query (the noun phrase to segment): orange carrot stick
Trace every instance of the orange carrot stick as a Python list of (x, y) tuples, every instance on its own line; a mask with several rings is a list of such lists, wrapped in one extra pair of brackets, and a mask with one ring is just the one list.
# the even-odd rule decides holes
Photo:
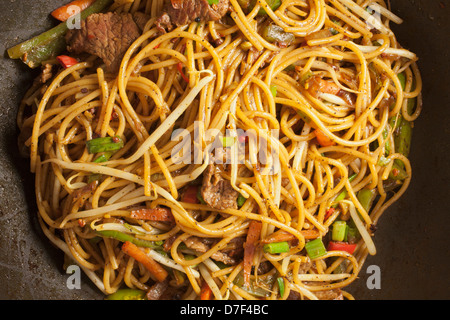
[(248, 232), (246, 242), (244, 246), (244, 261), (243, 263), (244, 283), (247, 288), (250, 284), (250, 276), (253, 258), (256, 250), (256, 244), (260, 237), (262, 227), (262, 223), (258, 221), (252, 220), (250, 223)]
[(331, 146), (337, 144), (333, 141), (327, 136), (319, 129), (316, 129), (314, 132), (316, 136), (316, 138), (319, 144), (323, 147)]
[[(267, 238), (262, 241), (263, 244), (270, 243), (287, 241), (291, 241), (296, 239), (296, 237), (292, 234), (282, 230), (276, 232), (272, 234)], [(319, 233), (317, 230), (309, 229), (307, 230), (302, 230), (301, 233), (305, 238), (306, 239), (314, 239), (318, 237), (319, 237)]]
[(82, 11), (91, 5), (96, 0), (75, 0), (71, 2), (54, 10), (51, 14), (54, 18), (61, 21), (65, 21), (73, 15), (76, 14), (71, 9), (74, 7), (78, 7), (79, 10), (76, 11), (80, 12)]
[(200, 300), (211, 300), (212, 296), (212, 291), (208, 284), (205, 282), (203, 282), (201, 289), (200, 296)]
[(142, 264), (148, 270), (154, 275), (157, 280), (161, 282), (165, 280), (168, 275), (168, 273), (161, 265), (146, 254), (138, 247), (132, 243), (127, 240), (122, 246), (122, 251)]
[(159, 221), (164, 221), (173, 222), (175, 221), (171, 211), (169, 208), (161, 207), (158, 207), (154, 208), (146, 208), (134, 210), (131, 211), (130, 216), (131, 218), (144, 220)]

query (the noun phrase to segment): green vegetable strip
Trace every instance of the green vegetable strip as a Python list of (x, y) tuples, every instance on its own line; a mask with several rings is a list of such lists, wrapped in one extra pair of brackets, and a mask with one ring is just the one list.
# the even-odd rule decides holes
[(136, 245), (136, 246), (155, 249), (161, 249), (162, 247), (162, 243), (140, 239), (137, 238), (133, 236), (116, 230), (98, 230), (94, 232), (103, 237), (111, 238), (124, 242), (128, 241)]
[(278, 277), (277, 280), (278, 285), (279, 289), (279, 293), (281, 297), (284, 295), (285, 288), (284, 283), (284, 279), (282, 277)]
[(374, 198), (374, 192), (373, 190), (365, 189), (361, 189), (357, 194), (358, 201), (359, 201), (364, 209), (368, 212), (372, 204), (372, 202)]
[[(281, 0), (265, 0), (265, 1), (272, 10), (273, 11), (277, 9), (281, 4)], [(262, 8), (258, 11), (258, 15), (262, 16), (267, 15), (267, 12), (263, 9), (265, 8)], [(252, 8), (255, 6), (256, 2), (257, 1), (253, 0), (251, 9)]]
[(113, 153), (111, 152), (106, 152), (102, 154), (94, 160), (94, 163), (100, 163), (105, 162), (109, 160)]
[(97, 153), (102, 152), (115, 151), (121, 149), (124, 145), (124, 144), (123, 140), (119, 137), (102, 137), (86, 141), (86, 145), (89, 153)]
[(240, 193), (237, 199), (237, 203), (238, 207), (242, 207), (244, 204), (246, 200), (246, 198), (241, 194)]
[(146, 296), (146, 292), (142, 290), (136, 289), (120, 289), (115, 292), (115, 293), (111, 294), (106, 297), (107, 300), (145, 300)]
[[(48, 60), (55, 57), (66, 49), (66, 44), (64, 36), (68, 29), (67, 22), (63, 22), (51, 29), (33, 38), (8, 49), (7, 52), (11, 59), (22, 59), (29, 67), (34, 68), (40, 65), (44, 61)], [(101, 12), (114, 2), (112, 0), (98, 0), (80, 13), (80, 19), (83, 20), (88, 16), (94, 13)]]
[(347, 233), (347, 225), (345, 221), (336, 221), (333, 223), (332, 230), (332, 240), (337, 241), (344, 241), (346, 237)]
[(223, 136), (221, 142), (222, 140), (222, 146), (225, 147), (229, 147), (233, 146), (233, 143), (234, 145), (236, 139), (234, 138), (236, 137)]
[[(332, 205), (333, 208), (337, 208), (338, 204), (338, 202), (344, 200), (347, 196), (347, 190), (345, 189), (334, 199), (336, 200), (332, 201), (336, 203)], [(355, 174), (354, 174), (348, 178), (350, 182), (354, 180), (356, 178), (357, 174), (356, 172)]]
[(287, 252), (289, 251), (289, 246), (288, 242), (284, 241), (282, 242), (277, 242), (265, 244), (263, 247), (264, 252), (272, 254), (275, 254)]
[(315, 259), (320, 257), (326, 254), (327, 252), (323, 243), (321, 239), (317, 237), (317, 239), (310, 241), (305, 244), (305, 248), (309, 257), (312, 259)]

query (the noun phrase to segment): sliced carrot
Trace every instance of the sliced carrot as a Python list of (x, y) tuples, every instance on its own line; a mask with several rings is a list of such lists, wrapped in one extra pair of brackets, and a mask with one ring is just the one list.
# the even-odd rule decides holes
[(323, 147), (332, 146), (336, 144), (336, 143), (323, 133), (320, 129), (318, 129), (314, 130), (316, 137), (316, 138), (319, 144)]
[[(281, 230), (272, 234), (267, 238), (262, 241), (263, 244), (270, 243), (288, 241), (292, 241), (296, 239), (294, 235), (283, 230)], [(312, 229), (307, 229), (309, 230), (302, 230), (301, 233), (304, 237), (306, 239), (314, 239), (318, 237), (320, 233), (316, 230)]]
[(250, 287), (250, 276), (252, 265), (253, 260), (256, 249), (256, 244), (260, 237), (262, 227), (262, 223), (258, 221), (252, 220), (250, 223), (244, 248), (244, 258), (243, 265), (244, 283), (246, 287)]
[(302, 230), (301, 233), (304, 237), (304, 238), (309, 240), (314, 239), (316, 239), (320, 234), (318, 230), (312, 229), (308, 229), (306, 230)]
[(173, 222), (175, 221), (174, 217), (172, 214), (171, 209), (163, 207), (157, 207), (155, 208), (145, 208), (133, 210), (131, 211), (130, 216), (131, 218), (144, 220)]
[(65, 21), (75, 14), (71, 9), (74, 7), (78, 7), (78, 12), (82, 11), (88, 7), (93, 3), (96, 1), (94, 0), (75, 0), (71, 2), (54, 10), (51, 14), (54, 18), (60, 21)]
[(200, 300), (211, 300), (212, 296), (212, 291), (208, 284), (204, 281), (201, 288), (200, 296)]
[(320, 95), (320, 93), (326, 93), (330, 94), (337, 95), (341, 89), (334, 82), (325, 80), (318, 76), (311, 76), (305, 86), (305, 87), (308, 91), (313, 97), (318, 98)]
[(159, 263), (154, 260), (144, 252), (136, 245), (126, 240), (122, 246), (122, 251), (139, 262), (160, 282), (164, 281), (168, 277), (168, 273)]

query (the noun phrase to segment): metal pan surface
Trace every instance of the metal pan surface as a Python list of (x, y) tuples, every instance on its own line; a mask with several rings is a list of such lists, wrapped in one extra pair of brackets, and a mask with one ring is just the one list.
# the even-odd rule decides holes
[[(423, 78), (424, 111), (415, 124), (411, 156), (413, 178), (407, 193), (381, 217), (374, 239), (378, 251), (376, 256), (369, 256), (358, 279), (348, 289), (359, 300), (382, 300), (450, 299), (450, 277), (448, 273), (450, 257), (446, 231), (450, 223), (448, 208), (450, 173), (448, 160), (450, 124), (450, 101), (447, 78), (450, 73), (450, 63), (448, 37), (450, 33), (450, 3), (446, 0), (391, 0), (393, 12), (405, 20), (404, 24), (394, 27), (399, 43), (417, 53), (420, 58), (419, 64)], [(6, 49), (47, 29), (53, 24), (48, 13), (60, 5), (62, 1), (48, 0), (0, 0), (0, 49), (3, 53), (0, 65), (0, 260), (0, 299), (7, 300), (103, 299), (87, 277), (82, 277), (81, 289), (70, 289), (67, 285), (68, 275), (62, 270), (63, 254), (51, 245), (40, 230), (36, 217), (33, 178), (28, 169), (28, 161), (19, 156), (16, 140), (17, 131), (15, 122), (17, 107), (34, 74), (21, 62), (9, 60), (6, 55)], [(381, 286), (373, 288), (370, 284), (373, 270), (380, 270)]]

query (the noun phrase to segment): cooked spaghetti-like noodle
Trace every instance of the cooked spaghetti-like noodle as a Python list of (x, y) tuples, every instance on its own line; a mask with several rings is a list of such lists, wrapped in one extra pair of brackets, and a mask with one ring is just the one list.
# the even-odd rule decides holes
[[(131, 242), (167, 275), (163, 283), (181, 299), (201, 299), (207, 287), (210, 299), (300, 299), (354, 298), (343, 289), (356, 279), (367, 256), (377, 252), (372, 238), (380, 216), (407, 190), (412, 173), (408, 157), (411, 127), (421, 112), (421, 79), (416, 55), (400, 46), (389, 24), (403, 21), (390, 11), (385, 1), (359, 0), (281, 0), (279, 7), (271, 7), (263, 0), (253, 1), (251, 8), (242, 6), (248, 1), (230, 0), (228, 13), (219, 21), (196, 21), (161, 34), (155, 23), (163, 8), (163, 1), (116, 1), (109, 10), (117, 12), (142, 12), (150, 16), (141, 35), (128, 49), (117, 73), (109, 73), (95, 56), (84, 57), (84, 61), (60, 71), (44, 86), (36, 83), (23, 99), (18, 116), (21, 144), (30, 156), (30, 167), (35, 176), (36, 197), (41, 225), (46, 236), (80, 266), (105, 295), (110, 295), (126, 287), (148, 292), (159, 282), (157, 273), (123, 247)], [(217, 194), (218, 207), (202, 198), (207, 172), (212, 166), (216, 180), (231, 186), (239, 205), (226, 206), (221, 194)], [(116, 137), (124, 146), (113, 152), (90, 152), (87, 143), (103, 137)], [(164, 209), (171, 217), (159, 221), (134, 214)], [(271, 252), (267, 244), (287, 244), (287, 249)], [(199, 190), (192, 199), (185, 196), (193, 185)], [(268, 27), (275, 27), (275, 40), (266, 35)], [(309, 250), (313, 243), (320, 247), (320, 251)], [(345, 226), (340, 237), (338, 224)], [(107, 153), (105, 161), (97, 160)], [(224, 156), (226, 163), (217, 162)]]

